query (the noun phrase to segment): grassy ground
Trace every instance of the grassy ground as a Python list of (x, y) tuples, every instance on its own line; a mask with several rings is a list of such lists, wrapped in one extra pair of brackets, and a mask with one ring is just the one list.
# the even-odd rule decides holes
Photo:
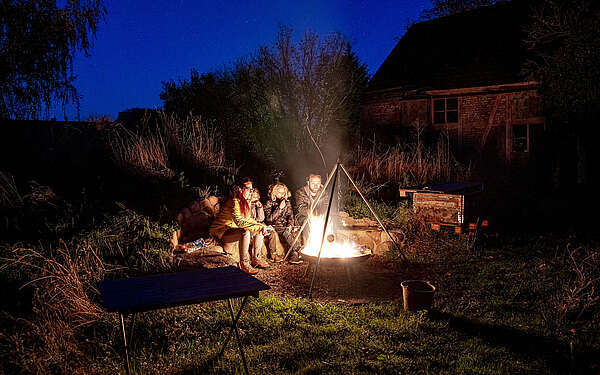
[[(251, 300), (239, 322), (247, 358), (253, 373), (310, 374), (337, 373), (530, 374), (598, 373), (600, 362), (593, 355), (600, 350), (599, 303), (600, 246), (592, 239), (571, 234), (501, 235), (481, 235), (476, 243), (453, 234), (425, 232), (415, 221), (406, 218), (405, 209), (379, 207), (389, 221), (402, 215), (403, 245), (410, 262), (401, 262), (398, 254), (390, 253), (386, 264), (406, 274), (418, 274), (433, 282), (438, 289), (432, 310), (412, 314), (403, 311), (401, 300), (361, 304), (327, 303), (300, 298), (266, 296)], [(5, 227), (12, 230), (10, 240), (2, 240), (1, 296), (0, 367), (4, 373), (90, 373), (105, 374), (124, 373), (117, 315), (104, 312), (95, 284), (98, 280), (177, 270), (169, 261), (168, 245), (173, 225), (160, 223), (134, 211), (117, 207), (106, 211), (88, 201), (62, 201), (59, 196), (37, 195), (19, 212), (36, 212), (35, 223), (25, 216), (6, 220)], [(136, 322), (133, 354), (135, 374), (215, 374), (244, 372), (234, 341), (230, 343), (222, 360), (212, 361), (227, 333), (229, 318), (225, 303), (221, 302), (142, 313)], [(33, 239), (28, 230), (38, 228)]]

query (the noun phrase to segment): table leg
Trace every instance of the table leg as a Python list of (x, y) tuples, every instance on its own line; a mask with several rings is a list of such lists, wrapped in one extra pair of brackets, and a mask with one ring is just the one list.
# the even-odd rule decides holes
[(126, 373), (129, 375), (130, 373), (130, 367), (128, 355), (128, 345), (126, 333), (125, 329), (124, 318), (122, 313), (119, 313), (121, 322), (122, 333), (124, 345), (125, 355), (125, 361)]
[(132, 352), (135, 351), (133, 338), (134, 328), (136, 318), (137, 314), (135, 313), (133, 313), (131, 317), (130, 326), (129, 338), (128, 343), (130, 347)]
[(237, 315), (235, 314), (232, 306), (231, 299), (227, 299), (228, 306), (230, 314), (232, 321), (232, 325), (222, 348), (218, 356), (221, 357), (233, 333), (235, 333), (243, 363), (245, 371), (247, 375), (249, 374), (247, 364), (244, 353), (237, 325), (243, 309), (248, 298), (248, 296), (245, 296), (239, 309)]

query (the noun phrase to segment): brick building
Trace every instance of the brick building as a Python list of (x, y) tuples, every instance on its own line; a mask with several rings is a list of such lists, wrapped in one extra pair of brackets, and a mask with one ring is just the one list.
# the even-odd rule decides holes
[(543, 159), (544, 147), (545, 120), (541, 112), (541, 102), (536, 90), (537, 84), (523, 76), (521, 70), (528, 57), (523, 42), (529, 7), (521, 1), (498, 4), (455, 15), (418, 23), (410, 27), (370, 81), (363, 100), (361, 116), (361, 129), (364, 135), (393, 143), (406, 141), (408, 135), (418, 129), (426, 134), (446, 134), (451, 143), (455, 154), (459, 159), (480, 162), (482, 166), (515, 167), (510, 169), (527, 170)]

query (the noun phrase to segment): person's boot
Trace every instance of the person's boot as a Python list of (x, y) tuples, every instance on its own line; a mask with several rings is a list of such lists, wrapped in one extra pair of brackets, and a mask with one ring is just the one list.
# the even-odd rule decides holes
[(289, 263), (294, 264), (299, 264), (303, 263), (302, 259), (300, 257), (298, 252), (297, 251), (293, 251), (289, 259)]
[(252, 266), (260, 268), (265, 269), (269, 268), (270, 266), (267, 262), (260, 257), (256, 257), (253, 259)]
[(253, 275), (258, 273), (258, 270), (254, 268), (249, 264), (246, 264), (240, 263), (240, 269), (245, 272), (249, 274)]
[(248, 258), (250, 254), (247, 254), (240, 250), (240, 269), (245, 272), (252, 275), (258, 273), (258, 270), (257, 270), (251, 266)]

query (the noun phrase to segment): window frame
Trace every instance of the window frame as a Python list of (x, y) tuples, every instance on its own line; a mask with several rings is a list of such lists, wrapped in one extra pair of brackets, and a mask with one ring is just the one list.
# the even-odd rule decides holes
[[(450, 97), (432, 98), (431, 105), (431, 123), (434, 125), (457, 124), (460, 122), (460, 102), (458, 96), (448, 96)], [(448, 100), (456, 100), (456, 109), (448, 110)], [(456, 112), (456, 121), (448, 122), (448, 112)], [(436, 110), (436, 101), (443, 101), (444, 105), (444, 110)], [(436, 122), (436, 114), (440, 113), (444, 113), (444, 122)]]
[[(531, 152), (531, 126), (539, 125), (543, 126), (543, 130), (546, 131), (546, 123), (544, 118), (540, 117), (531, 118), (520, 120), (513, 120), (510, 127), (510, 151), (513, 153), (522, 154), (526, 154)], [(526, 138), (525, 150), (521, 151), (515, 150), (515, 142), (514, 127), (517, 126), (526, 126)]]
[[(514, 122), (511, 126), (511, 151), (517, 153), (529, 153), (530, 151), (530, 139), (529, 124), (527, 123), (520, 123), (514, 124)], [(525, 127), (525, 136), (523, 137), (519, 137), (517, 138), (515, 135), (515, 127), (519, 127), (521, 126)], [(515, 146), (515, 143), (517, 139), (523, 139), (525, 140), (525, 146), (524, 150), (517, 150)]]

